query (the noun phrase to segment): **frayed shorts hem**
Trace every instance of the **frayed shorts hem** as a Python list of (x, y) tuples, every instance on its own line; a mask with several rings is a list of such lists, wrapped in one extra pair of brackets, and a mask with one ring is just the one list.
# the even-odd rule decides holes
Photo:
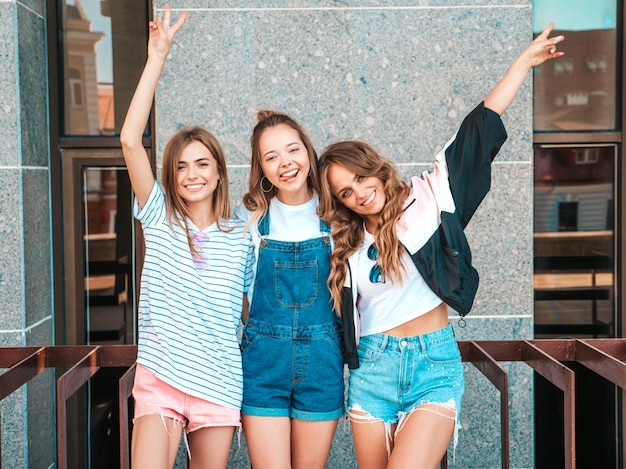
[(226, 421), (220, 422), (210, 422), (197, 424), (191, 429), (187, 429), (187, 420), (181, 420), (180, 416), (172, 413), (152, 411), (147, 411), (140, 414), (135, 414), (132, 420), (133, 424), (141, 417), (150, 416), (159, 416), (162, 418), (169, 418), (182, 425), (185, 432), (190, 433), (204, 428), (221, 427), (228, 427), (241, 428), (242, 425), (240, 420), (230, 422)]
[[(386, 425), (393, 425), (397, 424), (407, 415), (412, 413), (416, 410), (423, 406), (432, 405), (445, 407), (453, 411), (458, 417), (458, 412), (457, 405), (453, 397), (446, 402), (442, 402), (425, 400), (403, 411), (398, 411), (395, 417), (386, 419), (371, 414), (358, 403), (354, 403), (347, 411), (349, 417), (352, 419), (354, 415), (352, 411), (360, 412), (363, 414), (357, 414), (356, 420), (362, 420), (364, 421), (369, 420), (382, 422)], [(459, 425), (458, 418), (455, 418), (456, 424)]]
[(300, 420), (309, 421), (324, 421), (337, 419), (343, 416), (345, 412), (343, 408), (328, 412), (314, 412), (304, 411), (292, 408), (265, 408), (249, 406), (243, 404), (241, 412), (246, 415), (265, 417), (287, 417)]

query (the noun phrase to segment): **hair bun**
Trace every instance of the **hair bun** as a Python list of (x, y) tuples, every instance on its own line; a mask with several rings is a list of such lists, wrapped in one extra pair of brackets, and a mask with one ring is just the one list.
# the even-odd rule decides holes
[(263, 110), (258, 110), (256, 115), (257, 121), (257, 122), (261, 122), (273, 116), (281, 114), (275, 111), (266, 109), (261, 109)]

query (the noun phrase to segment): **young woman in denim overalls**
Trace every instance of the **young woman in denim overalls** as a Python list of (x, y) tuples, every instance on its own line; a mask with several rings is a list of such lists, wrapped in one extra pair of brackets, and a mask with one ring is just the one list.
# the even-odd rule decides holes
[(252, 136), (252, 156), (249, 192), (244, 196), (244, 207), (240, 207), (239, 216), (245, 219), (255, 242), (257, 266), (255, 280), (249, 292), (250, 310), (243, 330), (241, 343), (244, 380), (242, 420), (251, 462), (254, 469), (272, 468), (325, 468), (338, 420), (344, 413), (344, 386), (341, 324), (333, 309), (327, 282), (330, 269), (331, 242), (328, 227), (317, 215), (319, 184), (317, 168), (317, 157), (309, 138), (297, 122), (287, 115), (262, 110)]

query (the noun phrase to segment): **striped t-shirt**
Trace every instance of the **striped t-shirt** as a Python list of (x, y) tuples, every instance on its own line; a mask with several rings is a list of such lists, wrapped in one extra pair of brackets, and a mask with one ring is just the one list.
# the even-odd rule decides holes
[[(215, 224), (203, 231), (209, 236), (203, 253), (209, 264), (204, 271), (195, 267), (184, 230), (175, 223), (170, 227), (166, 215), (164, 194), (160, 185), (156, 182), (143, 209), (135, 202), (135, 217), (142, 222), (145, 241), (145, 255), (140, 288), (139, 311), (139, 348), (137, 362), (152, 371), (163, 381), (188, 394), (231, 408), (240, 408), (242, 393), (241, 357), (237, 337), (237, 331), (241, 318), (243, 295), (248, 289), (252, 278), (253, 247), (243, 233), (243, 222), (231, 218), (227, 223), (233, 230), (229, 232), (220, 232)], [(191, 234), (197, 229), (190, 223)]]

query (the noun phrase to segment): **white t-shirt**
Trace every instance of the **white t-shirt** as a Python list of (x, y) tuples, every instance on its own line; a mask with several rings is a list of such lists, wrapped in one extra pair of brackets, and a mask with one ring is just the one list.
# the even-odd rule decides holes
[(406, 271), (402, 278), (402, 283), (392, 282), (388, 279), (384, 282), (372, 283), (369, 276), (370, 271), (377, 261), (368, 259), (367, 251), (374, 240), (374, 236), (364, 230), (364, 242), (358, 253), (357, 283), (358, 287), (357, 308), (360, 315), (360, 337), (383, 332), (407, 322), (426, 313), (439, 305), (442, 301), (426, 284), (412, 261), (408, 253), (404, 252), (402, 258)]
[[(170, 229), (166, 214), (164, 193), (156, 181), (152, 191), (143, 209), (135, 202), (135, 217), (142, 222), (146, 249), (141, 281), (139, 304), (139, 345), (137, 362), (152, 371), (163, 381), (186, 393), (224, 406), (240, 409), (242, 397), (242, 381), (241, 358), (237, 335), (242, 310), (243, 294), (248, 288), (252, 278), (253, 248), (251, 242), (243, 237), (243, 222), (235, 219), (228, 220), (227, 224), (234, 229), (229, 232), (219, 231), (215, 224), (204, 230), (209, 239), (202, 253), (208, 258), (207, 270), (198, 270), (194, 265), (185, 232), (176, 224)], [(197, 228), (189, 226), (193, 233)]]
[(297, 242), (319, 237), (322, 235), (320, 231), (320, 220), (316, 212), (319, 201), (318, 196), (315, 194), (312, 199), (304, 204), (295, 206), (284, 204), (274, 197), (270, 202), (270, 231), (267, 237), (271, 239), (289, 242)]

